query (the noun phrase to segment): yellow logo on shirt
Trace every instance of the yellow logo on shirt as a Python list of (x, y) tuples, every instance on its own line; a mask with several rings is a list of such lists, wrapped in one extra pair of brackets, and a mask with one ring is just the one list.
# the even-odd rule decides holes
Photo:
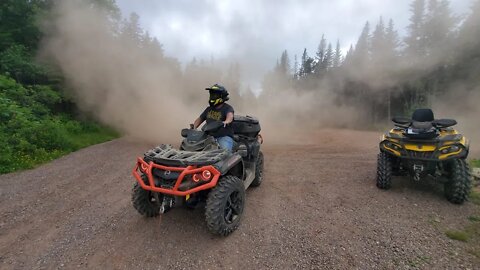
[(211, 120), (221, 121), (222, 119), (222, 113), (219, 111), (214, 111), (212, 110), (207, 113), (207, 119), (213, 119)]

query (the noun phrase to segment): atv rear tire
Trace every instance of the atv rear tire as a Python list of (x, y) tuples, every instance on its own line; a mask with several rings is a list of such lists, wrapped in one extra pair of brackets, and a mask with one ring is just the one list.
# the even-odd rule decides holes
[(264, 160), (263, 154), (260, 150), (259, 155), (256, 163), (255, 172), (255, 178), (252, 182), (251, 185), (252, 187), (256, 187), (260, 186), (263, 180), (263, 176)]
[(240, 224), (245, 204), (245, 191), (243, 181), (236, 176), (228, 175), (219, 179), (216, 187), (212, 189), (208, 195), (206, 206), (206, 213), (205, 211), (207, 226), (210, 232), (217, 235), (226, 236), (233, 232)]
[(378, 154), (377, 161), (377, 172), (376, 185), (378, 188), (387, 190), (391, 187), (392, 167), (392, 162), (390, 157), (386, 153), (382, 152)]
[(447, 168), (449, 175), (449, 180), (444, 186), (445, 195), (448, 200), (453, 203), (458, 204), (462, 204), (466, 200), (471, 188), (471, 176), (468, 164), (464, 159), (455, 159), (450, 161)]
[(133, 207), (142, 215), (149, 217), (154, 217), (159, 215), (161, 202), (163, 198), (163, 194), (158, 193), (158, 197), (156, 199), (153, 192), (145, 190), (140, 186), (138, 182), (135, 182), (134, 186), (132, 190), (132, 199)]

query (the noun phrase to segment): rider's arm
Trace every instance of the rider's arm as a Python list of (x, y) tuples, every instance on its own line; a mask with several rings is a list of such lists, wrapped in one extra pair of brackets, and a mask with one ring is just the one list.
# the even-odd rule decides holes
[(231, 123), (232, 122), (234, 117), (234, 113), (232, 112), (228, 112), (230, 113), (227, 113), (226, 119), (223, 123), (226, 125)]
[(196, 129), (205, 121), (203, 120), (199, 117), (195, 120), (194, 125), (194, 129)]

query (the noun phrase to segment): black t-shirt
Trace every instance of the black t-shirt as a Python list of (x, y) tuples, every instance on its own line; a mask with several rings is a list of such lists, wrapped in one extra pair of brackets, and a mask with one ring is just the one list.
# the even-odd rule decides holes
[[(219, 108), (218, 109), (214, 107), (208, 107), (204, 110), (200, 116), (201, 121), (206, 120), (207, 124), (213, 121), (225, 121), (228, 113), (231, 112), (233, 115), (234, 111), (233, 107), (226, 103), (222, 103), (224, 104)], [(212, 135), (216, 138), (218, 137), (229, 136), (233, 138), (234, 133), (232, 125), (229, 123), (226, 127), (222, 127)]]

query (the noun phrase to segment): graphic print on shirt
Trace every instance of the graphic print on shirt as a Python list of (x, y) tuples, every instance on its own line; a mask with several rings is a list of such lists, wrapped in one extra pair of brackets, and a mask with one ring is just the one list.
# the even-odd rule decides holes
[(217, 121), (221, 121), (222, 119), (222, 115), (221, 111), (216, 111), (210, 110), (207, 114), (207, 119), (211, 119)]

